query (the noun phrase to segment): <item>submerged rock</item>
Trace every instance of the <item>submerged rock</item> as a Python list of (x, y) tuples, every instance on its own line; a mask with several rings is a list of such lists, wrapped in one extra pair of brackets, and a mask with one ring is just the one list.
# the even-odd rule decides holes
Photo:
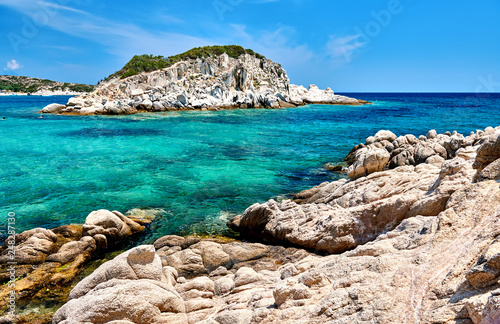
[(326, 170), (334, 172), (339, 172), (339, 173), (344, 171), (344, 167), (341, 165), (336, 165), (326, 164), (324, 167)]

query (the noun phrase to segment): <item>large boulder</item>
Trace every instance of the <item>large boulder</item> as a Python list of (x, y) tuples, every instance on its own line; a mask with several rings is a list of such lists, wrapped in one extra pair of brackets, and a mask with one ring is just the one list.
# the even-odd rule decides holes
[(66, 106), (61, 104), (54, 103), (46, 106), (39, 112), (44, 113), (59, 113), (62, 109), (66, 108)]
[(137, 247), (120, 255), (111, 261), (105, 263), (97, 269), (89, 276), (78, 283), (69, 295), (69, 299), (73, 299), (78, 298), (86, 294), (100, 284), (111, 279), (148, 279), (161, 281), (167, 278), (163, 277), (161, 258), (155, 254), (155, 250), (153, 246), (146, 245)]
[(379, 130), (374, 136), (374, 142), (380, 142), (384, 141), (393, 142), (397, 137), (394, 133), (388, 130)]
[(57, 237), (52, 231), (41, 228), (35, 228), (10, 237), (4, 243), (4, 249), (0, 255), (0, 264), (6, 264), (10, 262), (14, 262), (17, 264), (31, 264), (36, 265), (44, 262), (47, 256), (57, 251), (59, 247), (56, 245)]
[[(161, 282), (148, 279), (131, 280), (121, 279), (111, 279), (98, 285), (84, 296), (71, 300), (58, 310), (53, 318), (53, 323), (135, 323), (139, 324), (160, 323), (181, 323), (173, 320), (185, 317), (177, 317), (176, 314), (183, 314), (185, 310), (184, 302), (179, 294), (171, 287)], [(187, 324), (187, 319), (182, 322)]]
[(66, 243), (59, 249), (57, 253), (52, 254), (47, 257), (46, 261), (57, 262), (64, 264), (75, 259), (79, 255), (84, 254), (92, 254), (96, 249), (96, 242), (91, 236), (85, 236), (78, 241), (74, 241)]
[(78, 97), (74, 97), (69, 99), (67, 105), (65, 106), (80, 106), (80, 107), (85, 105), (85, 99), (83, 98)]
[(108, 239), (119, 240), (131, 235), (136, 232), (142, 231), (144, 227), (118, 212), (111, 212), (107, 210), (98, 210), (90, 213), (87, 217), (83, 226), (83, 235), (94, 236), (99, 234), (103, 235)]
[(347, 172), (348, 176), (352, 179), (356, 179), (362, 176), (368, 175), (375, 172), (383, 170), (384, 167), (390, 158), (390, 154), (384, 149), (370, 147), (366, 147), (361, 149), (356, 152), (355, 161), (348, 169)]
[(484, 169), (488, 165), (494, 161), (500, 158), (500, 138), (499, 134), (493, 134), (488, 137), (485, 143), (480, 146), (477, 152), (476, 159), (473, 166), (480, 171)]

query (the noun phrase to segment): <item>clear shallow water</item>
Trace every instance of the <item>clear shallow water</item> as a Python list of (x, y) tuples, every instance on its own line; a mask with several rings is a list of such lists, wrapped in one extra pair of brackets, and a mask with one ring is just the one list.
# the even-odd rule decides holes
[(154, 238), (171, 233), (222, 232), (226, 219), (242, 212), (252, 204), (296, 192), (339, 177), (323, 168), (324, 163), (339, 163), (353, 146), (381, 129), (390, 129), (398, 135), (409, 133), (419, 136), (434, 128), (439, 132), (456, 130), (467, 134), (473, 130), (500, 125), (500, 95), (450, 94), (348, 94), (355, 97), (372, 101), (374, 105), (358, 106), (323, 106), (315, 105), (298, 108), (277, 110), (228, 110), (216, 112), (173, 112), (112, 117), (106, 116), (87, 117), (46, 115), (42, 120), (36, 112), (47, 104), (54, 102), (65, 103), (69, 97), (0, 97), (0, 117), (6, 116), (6, 120), (0, 120), (0, 229), (5, 227), (8, 212), (16, 212), (18, 231), (40, 226), (50, 228), (71, 223), (82, 223), (90, 211), (102, 208), (123, 211), (133, 208), (160, 208), (166, 210), (152, 227)]

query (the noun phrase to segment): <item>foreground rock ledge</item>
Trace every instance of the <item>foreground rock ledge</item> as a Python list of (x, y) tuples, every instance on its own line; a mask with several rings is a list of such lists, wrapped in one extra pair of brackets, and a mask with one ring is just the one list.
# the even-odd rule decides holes
[[(325, 183), (296, 195), (294, 200), (285, 200), (279, 203), (273, 200), (260, 204), (254, 204), (241, 215), (234, 218), (227, 225), (250, 239), (258, 238), (267, 242), (292, 245), (327, 253), (341, 253), (373, 240), (381, 234), (393, 229), (405, 219), (416, 216), (436, 216), (446, 209), (447, 203), (453, 193), (476, 180), (498, 179), (499, 138), (500, 128), (494, 129), (490, 127), (484, 131), (480, 130), (465, 137), (460, 134), (432, 134), (418, 139), (412, 135), (397, 137), (390, 131), (380, 131), (373, 137), (367, 139), (366, 145), (356, 147), (351, 154), (350, 166), (348, 171), (351, 181), (345, 179), (329, 183)], [(396, 159), (400, 163), (393, 163)]]
[(0, 301), (0, 310), (10, 312), (9, 296), (15, 292), (17, 307), (21, 301), (27, 301), (34, 296), (50, 289), (71, 283), (76, 276), (82, 271), (85, 265), (96, 253), (104, 251), (109, 246), (114, 246), (118, 243), (122, 242), (134, 234), (143, 231), (146, 225), (152, 221), (148, 220), (128, 217), (117, 211), (100, 210), (92, 212), (88, 215), (83, 225), (67, 225), (50, 230), (42, 228), (37, 228), (9, 237), (0, 249)]
[(369, 102), (334, 94), (331, 89), (321, 90), (315, 85), (311, 85), (307, 88), (291, 84), (285, 70), (279, 64), (267, 59), (263, 59), (247, 54), (241, 55), (238, 59), (232, 58), (225, 53), (219, 56), (185, 60), (165, 69), (133, 76), (121, 80), (114, 79), (99, 85), (92, 93), (70, 99), (66, 105), (51, 104), (42, 109), (40, 113), (55, 113), (71, 115), (123, 115), (148, 111), (197, 110), (213, 110), (237, 108), (280, 108), (295, 107), (307, 104), (327, 104), (360, 105)]
[[(137, 247), (106, 263), (75, 287), (70, 296), (70, 301), (55, 314), (53, 323), (99, 323), (113, 321), (124, 323), (492, 323), (500, 322), (500, 193), (498, 165), (500, 145), (497, 128), (478, 144), (443, 162), (424, 163), (374, 173), (352, 181), (343, 180), (319, 186), (298, 195), (297, 202), (268, 202), (261, 208), (255, 205), (232, 223), (256, 236), (261, 229), (261, 238), (306, 245), (313, 241), (318, 250), (329, 251), (331, 245), (338, 254), (323, 256), (292, 248), (284, 249), (253, 243), (236, 243), (222, 244), (170, 236), (159, 239), (155, 244)], [(245, 218), (251, 216), (256, 220), (244, 223)]]

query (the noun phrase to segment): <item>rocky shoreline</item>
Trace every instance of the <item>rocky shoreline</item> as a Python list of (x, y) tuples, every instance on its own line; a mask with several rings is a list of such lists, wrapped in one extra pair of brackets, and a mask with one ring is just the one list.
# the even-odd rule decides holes
[[(464, 136), (455, 132), (442, 134), (431, 131), (425, 136), (397, 136), (389, 131), (381, 131), (354, 148), (347, 157), (349, 178), (323, 184), (297, 194), (292, 200), (274, 201), (253, 205), (227, 224), (243, 236), (259, 243), (165, 236), (148, 245), (138, 246), (103, 264), (70, 291), (67, 302), (53, 316), (53, 323), (308, 323), (497, 323), (500, 319), (500, 128), (488, 128)], [(38, 262), (40, 274), (47, 268), (61, 271), (48, 271), (41, 288), (75, 268), (73, 264), (105, 242), (140, 231), (141, 225), (117, 212), (99, 211), (89, 215), (80, 235), (62, 235), (77, 231), (73, 227), (53, 230), (35, 229), (19, 235), (15, 249), (20, 264)], [(3, 269), (9, 256), (5, 245), (0, 260)], [(36, 271), (17, 281), (22, 287)], [(16, 321), (5, 316), (0, 322)]]
[(52, 104), (43, 108), (40, 113), (54, 113), (68, 115), (124, 115), (145, 112), (157, 112), (177, 110), (209, 110), (259, 108), (283, 108), (296, 107), (308, 104), (351, 105), (367, 104), (367, 101), (337, 95), (329, 88), (322, 90), (312, 84), (307, 88), (291, 84), (285, 70), (277, 63), (267, 59), (244, 53), (238, 58), (233, 58), (224, 53), (218, 56), (183, 60), (167, 68), (151, 72), (145, 72), (122, 79), (114, 78), (101, 84), (91, 93), (70, 99), (66, 105)]
[(19, 306), (28, 304), (33, 300), (39, 300), (39, 304), (57, 304), (61, 300), (65, 300), (73, 283), (94, 258), (123, 246), (128, 246), (127, 241), (142, 232), (152, 221), (148, 218), (132, 215), (128, 217), (117, 211), (100, 210), (90, 213), (83, 225), (67, 225), (52, 229), (36, 228), (8, 237), (0, 248), (0, 310), (10, 313), (19, 311)]

